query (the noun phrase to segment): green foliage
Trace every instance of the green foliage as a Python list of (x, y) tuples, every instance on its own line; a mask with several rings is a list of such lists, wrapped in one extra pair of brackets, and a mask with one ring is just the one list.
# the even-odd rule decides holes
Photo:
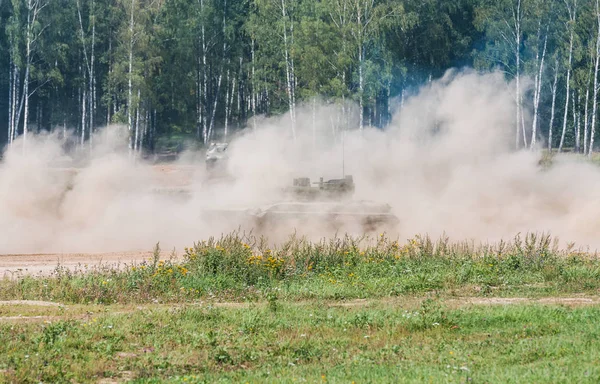
[(570, 248), (561, 251), (549, 236), (532, 234), (517, 236), (513, 241), (478, 247), (468, 243), (450, 243), (445, 237), (435, 241), (426, 236), (416, 236), (403, 244), (382, 235), (375, 238), (335, 238), (315, 243), (293, 238), (278, 247), (268, 247), (267, 239), (234, 234), (197, 243), (181, 257), (162, 258), (158, 244), (153, 259), (119, 269), (104, 267), (72, 271), (59, 266), (51, 276), (40, 278), (25, 276), (0, 281), (0, 299), (33, 299), (54, 300), (70, 303), (97, 303), (102, 304), (163, 301), (187, 302), (209, 297), (251, 300), (262, 298), (271, 303), (271, 309), (277, 311), (283, 298), (334, 298), (389, 297), (447, 290), (477, 291), (486, 296), (511, 295), (519, 293), (592, 291), (600, 286), (600, 261), (596, 255)]
[[(585, 94), (590, 92), (596, 41), (595, 4), (592, 0), (556, 2), (545, 0), (425, 0), (328, 1), (306, 0), (151, 1), (145, 0), (81, 0), (77, 2), (49, 1), (30, 30), (36, 35), (30, 65), (31, 108), (42, 108), (41, 126), (46, 129), (65, 124), (81, 133), (83, 91), (88, 90), (93, 48), (96, 103), (93, 124), (97, 127), (110, 122), (128, 124), (130, 114), (139, 112), (143, 123), (151, 126), (141, 145), (155, 151), (158, 138), (207, 140), (221, 137), (226, 120), (230, 132), (245, 128), (247, 119), (256, 114), (272, 115), (289, 111), (290, 93), (293, 103), (311, 102), (316, 96), (320, 102), (362, 101), (367, 122), (383, 128), (390, 120), (387, 107), (393, 98), (436, 77), (453, 67), (474, 67), (479, 70), (500, 69), (510, 81), (517, 75), (517, 55), (520, 74), (534, 79), (538, 74), (544, 42), (548, 42), (540, 99), (539, 132), (543, 134), (548, 128), (554, 63), (558, 64), (559, 83), (555, 116), (563, 116), (571, 31), (573, 38), (571, 89), (575, 91), (577, 113), (583, 115), (592, 102), (585, 105)], [(17, 87), (22, 94), (25, 67), (28, 9), (26, 0), (0, 1), (0, 121), (6, 122), (11, 74), (18, 68)], [(524, 83), (523, 103), (527, 107), (533, 103), (534, 90)], [(575, 135), (570, 128), (566, 134), (567, 146), (574, 145)], [(575, 126), (568, 112), (569, 127)], [(575, 10), (574, 19), (568, 15)]]

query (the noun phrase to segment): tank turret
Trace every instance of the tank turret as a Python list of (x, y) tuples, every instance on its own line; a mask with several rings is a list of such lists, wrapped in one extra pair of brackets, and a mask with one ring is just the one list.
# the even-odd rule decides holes
[(284, 193), (287, 198), (309, 201), (316, 200), (346, 200), (352, 198), (355, 188), (353, 178), (350, 174), (341, 179), (332, 179), (325, 182), (322, 176), (318, 182), (311, 183), (310, 179), (306, 177), (295, 178), (291, 187), (284, 188)]

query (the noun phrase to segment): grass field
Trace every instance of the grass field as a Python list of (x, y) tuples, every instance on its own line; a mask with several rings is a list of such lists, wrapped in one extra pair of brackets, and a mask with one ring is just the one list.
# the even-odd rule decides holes
[(170, 260), (157, 250), (152, 261), (120, 269), (92, 268), (74, 273), (58, 267), (53, 275), (45, 277), (25, 276), (0, 282), (0, 336), (0, 381), (11, 382), (275, 382), (346, 383), (385, 382), (488, 382), (600, 382), (600, 295), (600, 261), (596, 255), (573, 249), (559, 249), (548, 236), (527, 235), (509, 242), (485, 246), (416, 237), (400, 244), (384, 235), (370, 241), (344, 238), (315, 243), (294, 239), (276, 248), (267, 248), (265, 241), (234, 235), (202, 242), (187, 250), (182, 259)]

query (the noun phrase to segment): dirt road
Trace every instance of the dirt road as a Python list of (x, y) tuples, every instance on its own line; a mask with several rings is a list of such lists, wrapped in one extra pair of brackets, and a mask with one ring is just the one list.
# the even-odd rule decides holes
[[(103, 253), (47, 253), (25, 254), (0, 254), (0, 278), (6, 277), (11, 278), (22, 274), (35, 275), (40, 274), (47, 275), (53, 272), (58, 265), (73, 270), (83, 270), (101, 266), (110, 266), (117, 267), (126, 263), (139, 262), (151, 260), (153, 251), (147, 251), (131, 251)], [(190, 185), (199, 169), (200, 165), (187, 165), (160, 164), (151, 166), (155, 176), (154, 185), (159, 188), (172, 188), (177, 191)], [(67, 172), (75, 175), (79, 170), (75, 168), (60, 168), (53, 171), (58, 172)]]
[(103, 266), (117, 267), (134, 262), (139, 263), (145, 261), (150, 261), (152, 258), (152, 251), (132, 251), (128, 252), (98, 253), (81, 253), (27, 254), (8, 254), (0, 255), (0, 278), (6, 277), (10, 278), (25, 274), (32, 275), (46, 275), (50, 274), (59, 266), (73, 270), (83, 270)]

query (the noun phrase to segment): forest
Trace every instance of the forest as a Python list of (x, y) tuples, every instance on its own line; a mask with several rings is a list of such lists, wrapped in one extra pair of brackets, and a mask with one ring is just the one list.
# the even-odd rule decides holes
[[(170, 138), (187, 138), (202, 146), (214, 140), (227, 140), (234, 132), (254, 126), (258, 116), (288, 115), (285, 129), (295, 136), (298, 129), (297, 114), (300, 106), (334, 105), (340, 112), (333, 131), (371, 127), (384, 129), (407, 95), (453, 68), (472, 68), (478, 71), (500, 70), (514, 88), (516, 112), (512, 129), (516, 148), (532, 148), (542, 145), (550, 149), (592, 153), (597, 126), (598, 72), (600, 57), (600, 1), (594, 0), (196, 0), (0, 0), (0, 145), (12, 145), (15, 138), (42, 131), (72, 132), (75, 146), (92, 146), (92, 133), (111, 122), (128, 126), (130, 150), (140, 152), (160, 150)], [(349, 109), (359, 111), (348, 119)]]

